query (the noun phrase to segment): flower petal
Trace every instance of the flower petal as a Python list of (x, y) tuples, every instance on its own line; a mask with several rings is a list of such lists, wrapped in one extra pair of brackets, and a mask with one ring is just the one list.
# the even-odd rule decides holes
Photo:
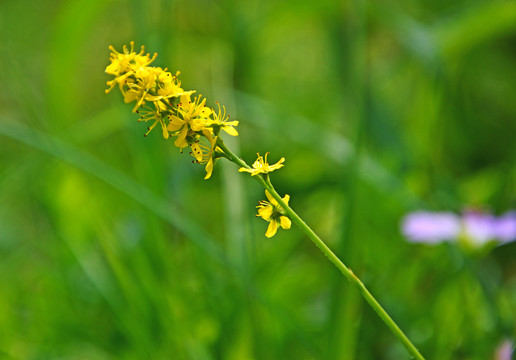
[(201, 131), (204, 127), (204, 120), (201, 118), (197, 118), (192, 120), (191, 119), (190, 126), (193, 131)]
[(269, 166), (269, 172), (272, 171), (273, 171), (280, 168), (284, 166), (282, 163), (286, 160), (285, 159), (283, 156), (276, 164)]
[(190, 145), (192, 151), (192, 155), (196, 158), (197, 161), (201, 162), (202, 160), (202, 150), (199, 144), (200, 143), (195, 142)]
[(182, 123), (181, 125), (170, 123), (169, 123), (167, 127), (168, 130), (174, 132), (179, 130), (183, 127)]
[(291, 225), (291, 221), (288, 217), (284, 216), (281, 216), (280, 219), (280, 224), (283, 229), (290, 229)]
[(225, 126), (221, 128), (227, 133), (232, 136), (238, 136), (238, 132), (237, 131), (234, 127), (230, 126)]
[(212, 148), (215, 142), (216, 138), (214, 138), (210, 130), (211, 129), (203, 128), (202, 131), (203, 135), (207, 138)]
[(190, 95), (191, 94), (183, 94), (185, 95), (181, 95), (180, 100), (180, 104), (181, 102), (182, 106), (185, 106), (191, 102)]
[(124, 94), (124, 101), (125, 103), (129, 103), (137, 99), (140, 94), (141, 93), (137, 91), (130, 89), (132, 90), (127, 90)]
[(265, 190), (265, 194), (268, 199), (270, 203), (275, 204), (277, 204), (277, 202), (268, 191), (269, 190)]
[(181, 131), (176, 140), (174, 143), (174, 145), (182, 149), (183, 148), (187, 146), (188, 146), (188, 142), (186, 140), (187, 131), (188, 131), (187, 127), (185, 125)]
[(167, 126), (162, 122), (161, 121), (163, 135), (164, 139), (168, 139), (169, 137), (169, 133), (167, 129)]
[(202, 118), (207, 118), (212, 114), (213, 110), (211, 108), (207, 107), (203, 107), (199, 114), (199, 116), (204, 117)]
[(211, 177), (214, 165), (214, 162), (212, 157), (208, 162), (205, 168), (205, 169), (207, 173), (204, 179), (206, 180), (210, 178)]
[(267, 220), (270, 218), (273, 212), (272, 206), (268, 205), (270, 206), (265, 206), (258, 209), (258, 215), (264, 219)]
[(268, 238), (270, 238), (276, 234), (278, 226), (278, 224), (276, 220), (271, 220), (268, 227), (267, 231), (265, 235)]

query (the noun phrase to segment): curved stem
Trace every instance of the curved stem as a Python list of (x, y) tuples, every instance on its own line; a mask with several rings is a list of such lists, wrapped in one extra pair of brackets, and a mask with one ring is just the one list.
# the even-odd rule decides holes
[[(301, 229), (314, 243), (323, 253), (355, 287), (357, 287), (364, 298), (373, 309), (414, 358), (418, 360), (424, 360), (424, 358), (417, 349), (375, 298), (368, 290), (358, 277), (354, 274), (352, 270), (346, 266), (324, 242), (304, 221), (281, 197), (277, 192), (270, 181), (268, 174), (265, 176), (259, 175), (253, 176), (272, 196), (281, 206), (294, 223), (296, 223)], [(250, 168), (246, 163), (227, 148), (223, 141), (219, 139), (217, 145), (228, 155), (228, 159), (241, 167)]]
[(269, 192), (283, 208), (288, 215), (315, 244), (324, 254), (340, 271), (350, 282), (358, 288), (364, 298), (397, 338), (398, 338), (408, 351), (415, 359), (424, 360), (424, 359), (417, 349), (375, 298), (368, 290), (358, 277), (354, 274), (352, 270), (346, 266), (313, 230), (283, 201), (281, 197), (276, 191), (268, 178), (268, 184), (270, 187)]

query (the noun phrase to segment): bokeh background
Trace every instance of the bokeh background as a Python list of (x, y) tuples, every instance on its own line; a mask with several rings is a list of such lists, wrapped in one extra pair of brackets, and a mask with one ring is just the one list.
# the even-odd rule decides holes
[(53, 1), (1, 0), (0, 13), (0, 358), (18, 359), (405, 359), (409, 356), (374, 312), (298, 228), (280, 232), (271, 240), (264, 237), (267, 224), (254, 216), (257, 201), (265, 198), (261, 186), (230, 163), (218, 161), (212, 180), (204, 181), (204, 169), (161, 137), (159, 130), (144, 138), (145, 129), (117, 91), (104, 95), (110, 43), (118, 49), (132, 40), (159, 55), (154, 65), (181, 71), (182, 86), (206, 96), (212, 107), (219, 100), (239, 122), (240, 137), (226, 141), (249, 162), (269, 150), (272, 162), (285, 155), (286, 166), (272, 175), (278, 192), (291, 194), (291, 204), (361, 278), (428, 359), (491, 359), (501, 341), (514, 337), (516, 312), (516, 243), (485, 251), (465, 252), (453, 244), (429, 245), (408, 243), (400, 232), (400, 218), (413, 210), (457, 211), (474, 208), (500, 214), (516, 207), (516, 1), (449, 1), (219, 0), (174, 1), (70, 0)]

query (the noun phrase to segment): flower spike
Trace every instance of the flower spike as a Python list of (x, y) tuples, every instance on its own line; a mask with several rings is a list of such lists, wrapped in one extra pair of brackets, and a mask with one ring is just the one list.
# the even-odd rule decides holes
[[(206, 179), (211, 177), (216, 159), (223, 157), (238, 165), (240, 172), (249, 172), (261, 184), (265, 187), (267, 199), (259, 202), (257, 215), (269, 222), (265, 235), (269, 238), (275, 235), (279, 227), (290, 230), (292, 219), (301, 229), (354, 286), (358, 288), (365, 299), (403, 344), (416, 360), (425, 360), (414, 346), (365, 287), (358, 277), (348, 268), (288, 205), (290, 197), (286, 194), (282, 199), (274, 189), (268, 176), (255, 176), (261, 174), (267, 174), (284, 166), (285, 158), (281, 158), (276, 164), (269, 165), (267, 159), (269, 152), (262, 157), (259, 153), (257, 159), (250, 167), (227, 147), (221, 138), (221, 132), (236, 137), (238, 121), (230, 121), (224, 106), (218, 104), (218, 113), (206, 105), (206, 100), (199, 95), (192, 100), (191, 96), (196, 90), (184, 91), (178, 78), (179, 72), (173, 74), (159, 67), (149, 66), (155, 59), (157, 55), (146, 54), (143, 45), (139, 53), (134, 52), (134, 42), (130, 42), (130, 48), (125, 45), (120, 53), (111, 46), (110, 63), (104, 71), (115, 78), (107, 82), (109, 92), (118, 85), (126, 103), (134, 103), (133, 111), (140, 115), (139, 121), (150, 122), (147, 134), (159, 124), (165, 139), (172, 139), (181, 152), (185, 147), (190, 147), (194, 163), (205, 165)], [(512, 228), (506, 229), (510, 222), (501, 223), (497, 230), (512, 238)]]

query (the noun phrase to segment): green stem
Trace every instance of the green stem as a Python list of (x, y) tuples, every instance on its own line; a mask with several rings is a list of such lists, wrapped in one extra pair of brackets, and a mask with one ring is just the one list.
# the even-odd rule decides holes
[(325, 255), (341, 272), (352, 284), (358, 288), (364, 298), (378, 315), (390, 329), (394, 335), (398, 338), (408, 351), (415, 359), (424, 360), (424, 359), (417, 349), (389, 315), (378, 302), (361, 281), (332, 251), (306, 223), (283, 201), (281, 197), (276, 191), (267, 177), (269, 187), (268, 191), (278, 202), (289, 216), (293, 222), (295, 222), (315, 244)]
[[(304, 221), (281, 197), (277, 192), (270, 181), (268, 174), (265, 176), (259, 175), (253, 176), (272, 196), (282, 207), (293, 222), (297, 224), (301, 229), (315, 244), (323, 253), (340, 271), (360, 292), (364, 298), (373, 309), (414, 358), (418, 360), (424, 360), (424, 358), (413, 344), (378, 302), (361, 281), (332, 251), (324, 242)], [(228, 159), (241, 167), (251, 168), (228, 148), (219, 137), (217, 144), (228, 156)]]

